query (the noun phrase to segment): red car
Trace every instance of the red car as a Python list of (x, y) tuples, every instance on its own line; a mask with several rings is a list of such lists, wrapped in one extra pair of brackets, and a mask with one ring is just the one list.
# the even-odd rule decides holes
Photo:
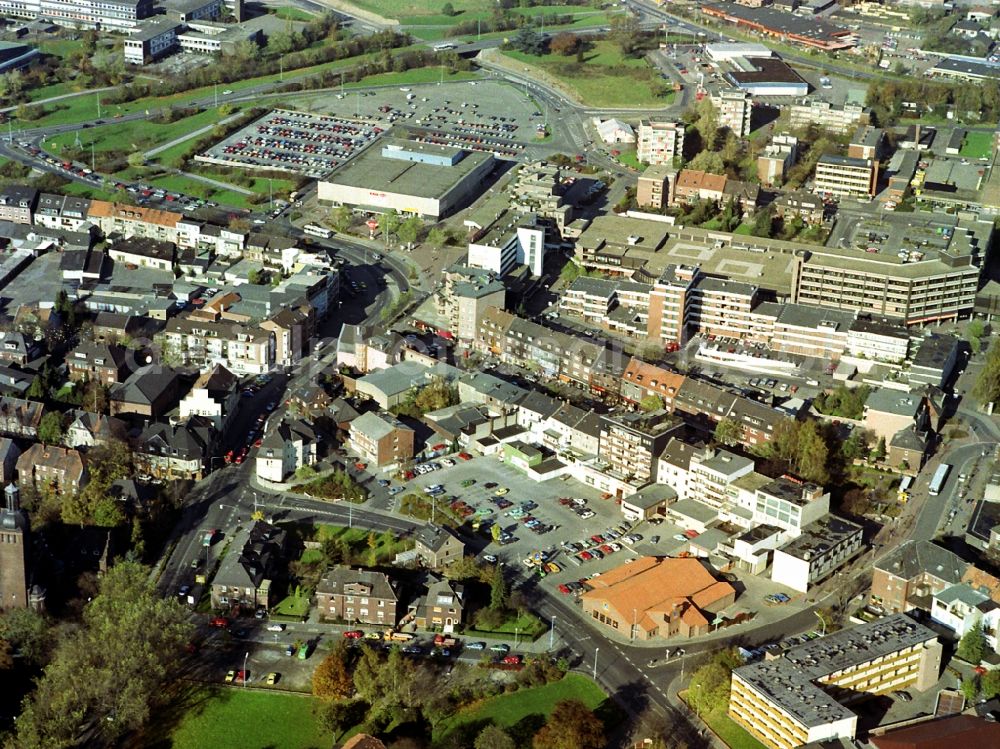
[(521, 661), (521, 656), (517, 655), (508, 655), (503, 658), (502, 663), (509, 665), (520, 665)]
[(216, 618), (211, 619), (210, 624), (212, 627), (223, 628), (227, 628), (230, 623), (228, 617), (214, 617)]
[(464, 452), (460, 452), (458, 455), (459, 458), (465, 461), (471, 460), (472, 459), (472, 455)]
[(599, 534), (595, 534), (590, 537), (590, 540), (594, 542), (596, 544), (600, 544), (604, 542), (604, 538), (600, 535)]
[(565, 584), (559, 584), (558, 588), (561, 593), (565, 594), (569, 594), (570, 592), (570, 588)]
[(364, 471), (367, 467), (365, 463), (359, 462), (355, 462), (354, 467), (359, 471)]
[(610, 554), (614, 553), (614, 549), (610, 545), (604, 544), (600, 546), (600, 550), (605, 554)]
[(591, 553), (587, 551), (583, 551), (577, 556), (583, 561), (589, 561), (594, 558)]
[(348, 639), (360, 639), (364, 637), (364, 633), (359, 630), (354, 630), (352, 631), (347, 631), (343, 633), (343, 636)]

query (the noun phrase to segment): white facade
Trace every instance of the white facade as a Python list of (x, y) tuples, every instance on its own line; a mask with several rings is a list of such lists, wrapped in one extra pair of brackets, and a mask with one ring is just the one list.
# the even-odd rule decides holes
[(904, 335), (896, 335), (870, 330), (851, 330), (847, 332), (847, 352), (854, 357), (897, 363), (905, 361), (909, 347), (909, 337)]
[(650, 122), (644, 121), (639, 124), (637, 147), (637, 158), (640, 162), (652, 165), (671, 165), (675, 157), (682, 156), (685, 136), (685, 127), (684, 123), (666, 122)]
[(852, 526), (849, 531), (836, 537), (823, 532), (815, 526), (805, 529), (803, 535), (774, 551), (771, 580), (801, 592), (807, 592), (811, 585), (824, 579), (857, 554), (862, 548), (862, 527), (841, 520), (831, 518), (821, 523), (828, 527), (835, 524), (841, 527)]
[(486, 236), (482, 242), (470, 242), (468, 246), (467, 266), (490, 271), (501, 277), (507, 274), (518, 264), (527, 265), (532, 275), (541, 276), (544, 269), (545, 245), (545, 229), (531, 225), (521, 226), (498, 237), (492, 232)]

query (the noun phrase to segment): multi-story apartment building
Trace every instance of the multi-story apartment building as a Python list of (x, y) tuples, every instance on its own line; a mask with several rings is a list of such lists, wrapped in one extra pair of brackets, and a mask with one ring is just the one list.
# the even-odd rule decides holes
[(536, 222), (532, 216), (521, 220), (514, 220), (509, 223), (498, 222), (492, 226), (483, 234), (468, 245), (467, 265), (472, 268), (477, 268), (489, 271), (500, 277), (507, 275), (517, 265), (526, 265), (533, 275), (540, 276), (543, 272), (545, 249), (545, 228)]
[(825, 579), (862, 551), (863, 530), (860, 525), (834, 516), (829, 515), (802, 528), (797, 536), (774, 552), (772, 568), (772, 580), (795, 590), (806, 592), (815, 584)]
[(749, 92), (739, 89), (725, 89), (712, 96), (711, 100), (717, 111), (717, 126), (727, 128), (738, 137), (746, 137), (750, 135), (753, 106), (752, 96)]
[(39, 195), (34, 217), (34, 222), (48, 228), (61, 229), (72, 231), (78, 231), (83, 224), (87, 223), (90, 203), (89, 199), (45, 193)]
[(854, 310), (875, 315), (900, 319), (908, 325), (955, 319), (970, 314), (974, 307), (980, 274), (978, 255), (931, 251), (923, 259), (912, 262), (897, 255), (879, 253), (874, 254), (848, 249), (816, 247), (800, 252), (794, 260), (792, 286), (792, 301), (803, 304)]
[(9, 221), (13, 223), (29, 225), (33, 223), (33, 217), (39, 194), (38, 189), (21, 185), (10, 185), (0, 190), (0, 221)]
[(936, 683), (940, 671), (942, 648), (933, 631), (903, 615), (894, 615), (838, 632), (787, 650), (780, 657), (733, 669), (728, 715), (770, 749), (792, 749), (809, 743), (841, 738), (854, 739), (858, 716), (847, 706), (864, 698), (906, 688), (924, 691)]
[(647, 323), (647, 336), (666, 344), (683, 344), (693, 319), (692, 309), (694, 296), (693, 289), (700, 275), (698, 268), (694, 266), (668, 265), (661, 273), (653, 285), (650, 295)]
[(88, 220), (95, 224), (106, 236), (117, 234), (123, 237), (144, 237), (172, 242), (182, 247), (193, 246), (197, 243), (193, 235), (197, 228), (196, 224), (187, 222), (182, 214), (170, 211), (125, 205), (98, 200), (92, 200), (88, 212)]
[(795, 162), (797, 155), (798, 139), (792, 135), (783, 133), (774, 136), (757, 160), (757, 167), (758, 177), (761, 183), (766, 186), (780, 185), (784, 180), (788, 170)]
[(877, 162), (867, 159), (829, 155), (823, 155), (817, 162), (813, 189), (815, 193), (823, 195), (859, 197), (872, 197), (876, 191), (878, 170)]
[(905, 328), (886, 319), (859, 315), (852, 322), (849, 328), (847, 338), (847, 352), (852, 356), (894, 363), (899, 363), (905, 360), (909, 350), (910, 336)]
[(505, 303), (506, 295), (505, 285), (490, 272), (461, 266), (453, 266), (444, 272), (442, 285), (438, 293), (433, 296), (434, 311), (438, 317), (447, 322), (444, 329), (462, 341), (474, 341), (481, 321), (487, 308), (494, 307), (502, 309)]
[(846, 103), (842, 105), (835, 105), (819, 99), (811, 99), (795, 103), (788, 108), (789, 114), (789, 126), (793, 129), (803, 128), (815, 124), (825, 129), (835, 132), (846, 132), (858, 125), (868, 124), (870, 120), (870, 111), (859, 104)]
[(317, 609), (322, 620), (393, 627), (398, 623), (400, 598), (398, 582), (383, 573), (371, 570), (353, 569), (348, 566), (337, 565), (331, 568), (323, 575), (316, 589)]
[(760, 291), (758, 287), (746, 283), (721, 279), (702, 275), (697, 278), (689, 294), (690, 325), (695, 330), (710, 334), (743, 338), (752, 331), (751, 312), (758, 302)]
[(830, 493), (815, 484), (802, 482), (786, 476), (769, 481), (755, 490), (750, 508), (753, 512), (752, 521), (753, 525), (770, 525), (786, 531), (790, 537), (799, 537), (804, 529), (828, 515), (830, 507)]
[(113, 31), (127, 31), (137, 26), (138, 22), (153, 15), (155, 11), (155, 0), (0, 0), (0, 13), (30, 19), (41, 17), (49, 21), (65, 26), (80, 28), (96, 28)]
[(629, 413), (605, 415), (601, 417), (599, 457), (608, 464), (612, 475), (630, 478), (642, 483), (650, 481), (655, 475), (655, 462), (671, 438), (684, 424), (681, 420), (662, 410), (648, 413)]
[(637, 157), (640, 162), (651, 165), (672, 165), (675, 158), (683, 156), (683, 152), (685, 133), (685, 124), (676, 122), (659, 122), (643, 120), (639, 124), (637, 142)]
[(730, 501), (729, 486), (739, 478), (753, 472), (754, 460), (723, 450), (709, 449), (691, 456), (687, 483), (688, 497), (716, 509), (721, 508)]
[(888, 614), (903, 613), (915, 609), (929, 610), (932, 597), (952, 586), (962, 582), (971, 565), (952, 552), (930, 541), (906, 541), (890, 553), (877, 561), (874, 566), (869, 605), (874, 609)]
[(414, 453), (414, 431), (390, 414), (367, 412), (350, 423), (349, 445), (364, 461), (378, 467), (399, 464), (412, 458)]
[(662, 164), (648, 167), (638, 178), (636, 197), (637, 204), (641, 208), (648, 208), (659, 210), (672, 203), (672, 187), (676, 178), (676, 171), (670, 165)]
[(621, 396), (624, 401), (634, 404), (639, 404), (645, 397), (652, 396), (660, 398), (666, 410), (673, 412), (673, 401), (684, 380), (684, 376), (670, 370), (643, 361), (634, 357), (629, 362), (622, 375)]
[(262, 374), (270, 370), (275, 361), (275, 337), (273, 332), (262, 330), (258, 327), (226, 321), (198, 320), (189, 317), (175, 317), (169, 320), (162, 334), (167, 358), (175, 357), (183, 363), (203, 367), (219, 363), (237, 375)]

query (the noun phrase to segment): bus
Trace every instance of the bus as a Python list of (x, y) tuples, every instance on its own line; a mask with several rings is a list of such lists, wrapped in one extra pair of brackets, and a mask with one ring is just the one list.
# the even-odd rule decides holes
[(456, 44), (451, 42), (443, 42), (434, 45), (433, 50), (436, 51), (444, 51), (456, 48)]
[(939, 494), (943, 487), (950, 471), (951, 467), (949, 464), (941, 464), (934, 473), (929, 486), (929, 491), (932, 496), (936, 496)]
[(313, 224), (308, 224), (303, 227), (304, 233), (313, 236), (328, 239), (333, 235), (333, 231), (329, 229)]

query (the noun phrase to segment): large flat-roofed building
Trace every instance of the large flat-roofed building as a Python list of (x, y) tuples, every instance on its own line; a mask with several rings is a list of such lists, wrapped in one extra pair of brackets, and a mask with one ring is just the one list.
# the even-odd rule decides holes
[(735, 601), (736, 591), (728, 582), (718, 581), (701, 562), (693, 558), (670, 558), (642, 557), (629, 564), (624, 564), (592, 580), (593, 588), (581, 596), (584, 614), (624, 636), (645, 640), (661, 637), (691, 637), (709, 633), (715, 615)]
[(383, 213), (393, 210), (401, 213), (436, 219), (445, 217), (461, 205), (478, 196), (483, 182), (494, 168), (494, 156), (490, 154), (399, 139), (387, 139), (373, 145), (353, 159), (344, 164), (319, 183), (318, 200), (373, 213)]
[(900, 613), (829, 635), (788, 650), (778, 657), (738, 668), (733, 671), (728, 715), (770, 749), (791, 749), (811, 743), (840, 738), (854, 739), (859, 717), (847, 706), (871, 696), (906, 688), (924, 691), (937, 681), (941, 664), (942, 647), (933, 631)]
[(768, 36), (777, 37), (790, 43), (825, 50), (847, 49), (855, 45), (856, 39), (850, 30), (815, 17), (803, 17), (777, 9), (767, 7), (753, 8), (727, 2), (725, 5), (701, 5), (702, 13), (755, 31)]
[(739, 58), (732, 61), (732, 65), (737, 68), (725, 74), (731, 83), (743, 91), (756, 96), (803, 96), (809, 93), (809, 84), (782, 60), (775, 58), (759, 58), (748, 60)]
[(56, 24), (79, 28), (98, 28), (106, 30), (126, 31), (136, 27), (138, 22), (153, 15), (155, 8), (155, 0), (4, 0), (0, 5), (0, 13), (27, 18), (41, 17)]
[(801, 528), (798, 536), (780, 548), (775, 550), (772, 569), (772, 580), (801, 592), (807, 592), (812, 586), (826, 578), (862, 551), (863, 528), (858, 524), (830, 515)]
[(141, 65), (151, 62), (177, 48), (177, 33), (182, 24), (175, 21), (164, 19), (140, 29), (124, 40), (124, 53), (125, 61), (132, 64)]
[(815, 171), (814, 190), (817, 194), (827, 194), (835, 196), (870, 197), (875, 194), (877, 177), (877, 162), (867, 159), (829, 155), (823, 155), (817, 163)]
[(659, 122), (643, 120), (639, 123), (637, 146), (637, 161), (651, 165), (671, 165), (675, 157), (682, 157), (685, 134), (685, 124), (675, 122)]

